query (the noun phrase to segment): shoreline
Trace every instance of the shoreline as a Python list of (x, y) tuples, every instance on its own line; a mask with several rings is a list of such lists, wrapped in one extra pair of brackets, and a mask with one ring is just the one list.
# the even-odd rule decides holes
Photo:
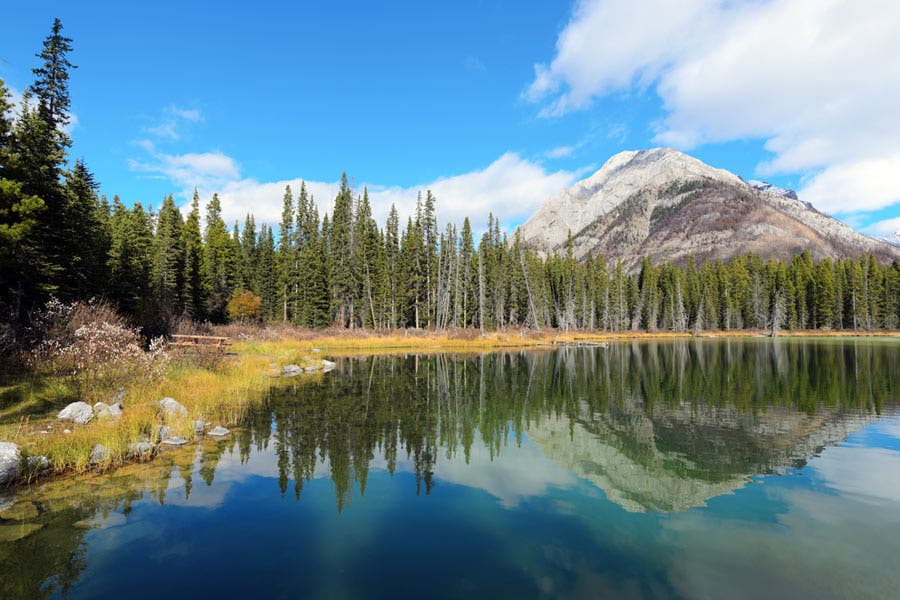
[[(14, 495), (18, 489), (91, 471), (107, 473), (129, 464), (153, 461), (158, 454), (169, 452), (155, 436), (161, 427), (168, 427), (172, 436), (184, 437), (186, 446), (193, 446), (207, 436), (204, 430), (197, 430), (196, 421), (208, 422), (210, 427), (220, 425), (234, 430), (248, 410), (263, 399), (270, 388), (282, 382), (300, 383), (317, 380), (323, 372), (323, 356), (347, 357), (405, 352), (484, 352), (520, 349), (549, 350), (570, 343), (594, 344), (695, 339), (713, 340), (770, 338), (765, 332), (752, 330), (705, 332), (701, 334), (665, 332), (567, 332), (519, 330), (482, 334), (472, 330), (449, 332), (304, 331), (280, 329), (274, 339), (236, 339), (232, 347), (233, 354), (223, 357), (215, 368), (176, 360), (161, 381), (151, 386), (137, 382), (123, 392), (123, 417), (116, 419), (93, 419), (83, 426), (56, 420), (56, 406), (52, 414), (28, 415), (0, 425), (0, 440), (17, 444), (24, 456), (46, 458), (45, 468), (20, 473), (14, 481), (0, 486), (0, 493)], [(784, 339), (867, 339), (900, 340), (900, 331), (855, 332), (784, 331), (778, 337)], [(185, 413), (173, 419), (160, 413), (158, 403), (164, 397), (174, 398), (186, 408)], [(138, 442), (151, 443), (153, 448), (149, 455), (134, 456), (128, 447)], [(315, 369), (293, 377), (284, 376), (284, 366), (295, 364)], [(98, 444), (109, 450), (102, 461), (90, 460)], [(271, 335), (273, 330), (259, 329), (257, 333)]]

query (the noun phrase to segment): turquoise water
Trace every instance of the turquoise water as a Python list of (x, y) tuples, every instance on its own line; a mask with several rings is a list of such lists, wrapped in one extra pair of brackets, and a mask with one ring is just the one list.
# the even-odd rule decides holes
[(16, 541), (0, 543), (0, 597), (342, 597), (892, 598), (900, 587), (900, 417), (894, 407), (899, 384), (900, 344), (858, 340), (710, 341), (620, 344), (591, 348), (462, 355), (406, 355), (340, 359), (337, 369), (314, 381), (284, 380), (229, 440), (200, 444), (112, 474), (58, 482), (19, 495), (18, 503), (32, 502), (39, 514), (28, 521), (43, 527)]

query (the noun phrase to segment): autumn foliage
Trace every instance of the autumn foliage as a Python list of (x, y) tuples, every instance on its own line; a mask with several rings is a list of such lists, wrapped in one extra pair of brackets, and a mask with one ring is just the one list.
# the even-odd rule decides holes
[(249, 321), (260, 321), (262, 314), (261, 305), (262, 301), (260, 297), (249, 291), (245, 291), (240, 294), (236, 293), (230, 298), (227, 304), (227, 310), (229, 317), (242, 323)]

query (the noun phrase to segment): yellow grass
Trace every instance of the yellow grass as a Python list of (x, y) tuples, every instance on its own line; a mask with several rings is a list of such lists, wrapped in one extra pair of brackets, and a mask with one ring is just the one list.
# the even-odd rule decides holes
[[(250, 406), (261, 401), (270, 386), (280, 381), (272, 376), (279, 374), (283, 365), (294, 364), (304, 367), (330, 355), (366, 354), (397, 351), (428, 351), (478, 352), (496, 349), (549, 347), (558, 342), (593, 342), (684, 338), (691, 334), (634, 332), (602, 333), (513, 330), (482, 335), (478, 331), (440, 332), (402, 332), (280, 330), (277, 339), (267, 339), (262, 329), (258, 337), (234, 342), (234, 355), (226, 357), (214, 365), (203, 365), (203, 360), (177, 359), (169, 368), (163, 381), (155, 383), (134, 382), (127, 388), (123, 402), (125, 409), (121, 418), (102, 421), (96, 419), (83, 426), (57, 421), (54, 414), (65, 405), (49, 407), (45, 417), (18, 417), (15, 406), (5, 408), (6, 424), (0, 426), (0, 440), (16, 442), (29, 456), (46, 455), (56, 473), (84, 471), (95, 466), (88, 463), (91, 450), (98, 443), (110, 448), (111, 458), (98, 468), (109, 468), (129, 460), (127, 448), (130, 443), (153, 437), (160, 425), (165, 424), (190, 441), (194, 436), (194, 422), (200, 420), (227, 427), (237, 425)], [(860, 332), (784, 331), (779, 335), (828, 337), (853, 336), (900, 337), (900, 332)], [(154, 402), (168, 396), (175, 399), (188, 409), (187, 417), (165, 420)], [(702, 337), (749, 337), (766, 335), (759, 331), (705, 332)], [(48, 383), (44, 387), (61, 396), (59, 385)], [(92, 390), (85, 395), (97, 397), (98, 391)], [(28, 402), (39, 402), (32, 393)]]
[[(162, 382), (150, 384), (134, 383), (128, 388), (122, 401), (125, 408), (121, 418), (102, 420), (95, 419), (84, 426), (55, 420), (55, 412), (64, 406), (55, 406), (52, 413), (40, 418), (24, 418), (0, 426), (0, 439), (17, 443), (28, 456), (47, 456), (55, 473), (70, 471), (81, 472), (93, 466), (89, 464), (91, 449), (98, 443), (110, 449), (111, 457), (99, 468), (108, 468), (128, 460), (128, 444), (154, 437), (158, 428), (164, 424), (172, 428), (175, 434), (191, 440), (195, 435), (195, 420), (209, 421), (212, 425), (236, 426), (251, 405), (262, 400), (268, 387), (278, 380), (272, 378), (287, 361), (277, 359), (289, 357), (286, 352), (275, 350), (265, 355), (248, 353), (226, 358), (212, 369), (181, 360), (172, 365)], [(165, 397), (173, 397), (189, 411), (186, 417), (165, 419), (155, 402)], [(308, 361), (298, 360), (291, 360), (304, 367)]]

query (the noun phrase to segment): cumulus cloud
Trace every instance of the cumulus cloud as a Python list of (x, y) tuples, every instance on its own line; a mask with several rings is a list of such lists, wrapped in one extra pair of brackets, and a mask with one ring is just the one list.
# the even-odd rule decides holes
[(218, 151), (202, 153), (170, 154), (156, 152), (152, 144), (144, 141), (143, 147), (151, 151), (151, 159), (142, 161), (133, 159), (127, 163), (132, 171), (153, 175), (161, 175), (184, 189), (192, 189), (196, 187), (204, 189), (217, 189), (239, 178), (240, 174), (240, 167), (232, 158)]
[[(402, 220), (413, 214), (418, 193), (430, 189), (437, 198), (437, 215), (441, 224), (452, 222), (460, 226), (467, 215), (476, 231), (484, 226), (490, 213), (503, 219), (502, 223), (508, 230), (525, 220), (539, 205), (557, 191), (573, 183), (582, 172), (550, 171), (509, 151), (482, 169), (407, 187), (362, 182), (356, 185), (355, 192), (360, 195), (367, 186), (375, 219), (382, 225), (394, 204)], [(253, 214), (257, 222), (278, 223), (281, 218), (282, 202), (285, 186), (290, 185), (295, 196), (299, 193), (302, 179), (296, 178), (265, 182), (242, 176), (239, 164), (235, 160), (220, 152), (172, 155), (159, 152), (150, 141), (144, 140), (138, 143), (152, 156), (149, 160), (129, 160), (130, 170), (152, 176), (163, 176), (179, 187), (182, 200), (189, 202), (196, 186), (204, 199), (218, 192), (222, 204), (223, 216), (228, 222), (242, 221), (248, 212)], [(304, 180), (307, 189), (315, 198), (321, 215), (331, 212), (333, 201), (339, 188), (339, 181), (328, 182)]]
[(689, 149), (701, 144), (743, 139), (763, 138), (774, 158), (758, 167), (761, 174), (798, 173), (804, 175), (803, 197), (826, 211), (843, 214), (877, 209), (900, 202), (900, 161), (900, 122), (894, 105), (900, 91), (900, 4), (878, 0), (839, 1), (835, 0), (682, 0), (580, 0), (559, 37), (552, 62), (535, 66), (535, 77), (523, 95), (541, 106), (542, 115), (553, 116), (588, 107), (594, 99), (613, 93), (654, 88), (666, 109), (655, 136), (658, 143)]
[(871, 234), (877, 236), (891, 236), (895, 234), (900, 234), (900, 217), (895, 217), (878, 221), (865, 228), (866, 231)]

